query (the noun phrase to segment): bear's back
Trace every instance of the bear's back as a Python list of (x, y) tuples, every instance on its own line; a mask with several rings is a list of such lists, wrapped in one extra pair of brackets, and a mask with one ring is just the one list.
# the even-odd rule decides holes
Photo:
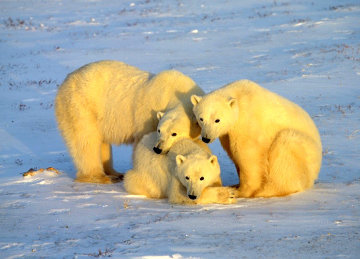
[(316, 142), (321, 145), (320, 136), (316, 126), (310, 116), (302, 107), (282, 96), (263, 87), (252, 81), (248, 80), (240, 80), (229, 84), (218, 90), (221, 92), (239, 99), (241, 104), (240, 109), (250, 111), (253, 117), (261, 118), (263, 125), (271, 125), (271, 128), (276, 131), (280, 129), (290, 127), (304, 132), (313, 137)]

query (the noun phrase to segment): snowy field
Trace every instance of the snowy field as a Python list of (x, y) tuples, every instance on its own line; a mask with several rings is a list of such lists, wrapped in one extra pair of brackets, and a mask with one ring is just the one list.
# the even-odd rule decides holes
[[(281, 0), (241, 1), (176, 1), (138, 0), (134, 1), (38, 0), (0, 0), (0, 258), (95, 258), (99, 257), (132, 258), (360, 258), (360, 4), (358, 0), (329, 1)], [(154, 73), (167, 69), (176, 69), (190, 76), (207, 92), (238, 79), (251, 79), (301, 105), (314, 118), (322, 137), (324, 153), (322, 169), (314, 188), (306, 192), (282, 198), (262, 199), (239, 199), (235, 205), (174, 206), (163, 200), (152, 200), (126, 194), (122, 183), (111, 185), (82, 184), (74, 182), (75, 169), (56, 126), (54, 115), (54, 98), (58, 87), (69, 72), (87, 63), (104, 59), (120, 60)], [(218, 143), (211, 146), (220, 161), (224, 185), (230, 185), (238, 182), (234, 167)], [(123, 173), (131, 168), (131, 147), (123, 146), (115, 149), (115, 168)], [(25, 178), (21, 174), (31, 168), (44, 168), (53, 166), (63, 172), (59, 175), (48, 172)]]

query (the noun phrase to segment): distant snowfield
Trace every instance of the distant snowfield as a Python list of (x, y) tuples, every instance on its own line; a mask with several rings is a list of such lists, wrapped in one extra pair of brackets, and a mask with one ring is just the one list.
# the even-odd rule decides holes
[[(360, 5), (356, 0), (334, 1), (228, 1), (224, 2), (202, 1), (105, 1), (67, 0), (53, 1), (1, 0), (0, 8), (0, 258), (87, 258), (102, 257), (125, 258), (359, 258), (360, 250)], [(317, 125), (322, 137), (324, 151), (323, 163), (319, 179), (312, 190), (283, 198), (261, 199), (239, 199), (235, 205), (175, 206), (163, 200), (153, 200), (127, 194), (121, 183), (113, 185), (79, 184), (74, 182), (75, 169), (57, 130), (53, 108), (57, 88), (68, 73), (87, 63), (104, 59), (120, 60), (154, 73), (167, 69), (177, 69), (190, 76), (207, 92), (233, 81), (244, 78), (251, 79), (299, 104), (310, 113)], [(227, 185), (238, 183), (234, 166), (217, 142), (211, 145), (221, 164), (223, 182)], [(123, 146), (115, 149), (115, 167), (124, 173), (131, 168), (131, 147)], [(31, 177), (24, 177), (20, 174), (31, 168), (45, 168), (51, 166), (63, 171), (60, 175), (47, 171)]]

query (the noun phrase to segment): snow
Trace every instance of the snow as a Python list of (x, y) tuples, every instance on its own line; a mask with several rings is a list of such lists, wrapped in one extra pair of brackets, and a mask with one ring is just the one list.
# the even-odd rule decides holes
[[(237, 1), (163, 1), (147, 0), (131, 1), (41, 0), (1, 0), (0, 5), (0, 252), (1, 258), (83, 258), (104, 257), (127, 258), (359, 258), (360, 250), (360, 61), (360, 3), (355, 0), (287, 1), (283, 0)], [(239, 199), (236, 205), (181, 206), (168, 204), (166, 200), (153, 200), (126, 194), (122, 183), (111, 185), (82, 184), (74, 182), (75, 169), (56, 126), (53, 108), (57, 88), (68, 73), (87, 63), (103, 59), (120, 60), (154, 73), (167, 69), (177, 69), (190, 76), (207, 92), (233, 81), (244, 78), (251, 79), (299, 104), (307, 110), (316, 122), (322, 137), (324, 152), (322, 169), (314, 188), (306, 192), (281, 198), (261, 199)], [(238, 182), (234, 166), (217, 142), (210, 147), (219, 158), (224, 184), (230, 185)], [(121, 173), (131, 168), (131, 146), (122, 146), (115, 149), (115, 166)], [(33, 176), (24, 177), (20, 174), (31, 168), (46, 168), (51, 166), (64, 172), (59, 175), (49, 171)]]

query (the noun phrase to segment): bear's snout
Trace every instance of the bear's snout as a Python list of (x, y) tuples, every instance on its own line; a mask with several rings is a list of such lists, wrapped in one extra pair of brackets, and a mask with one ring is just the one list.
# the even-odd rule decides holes
[(193, 195), (188, 195), (188, 197), (192, 200), (196, 200), (197, 196)]
[(205, 137), (202, 137), (202, 141), (206, 143), (209, 143), (210, 141), (211, 140)]
[(156, 154), (161, 154), (162, 153), (162, 149), (158, 148), (159, 147), (154, 147), (153, 150)]

